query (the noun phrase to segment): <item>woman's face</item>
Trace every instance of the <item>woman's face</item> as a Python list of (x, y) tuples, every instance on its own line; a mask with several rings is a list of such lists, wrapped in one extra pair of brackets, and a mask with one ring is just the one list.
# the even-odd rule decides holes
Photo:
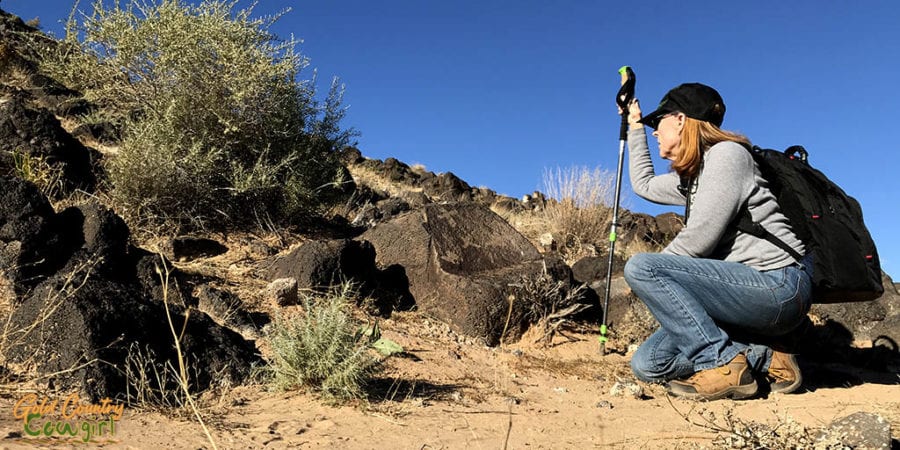
[(658, 141), (660, 152), (660, 156), (665, 159), (673, 160), (680, 156), (681, 151), (680, 147), (681, 133), (684, 126), (684, 114), (680, 113), (671, 113), (662, 117), (658, 123), (658, 127), (652, 134)]

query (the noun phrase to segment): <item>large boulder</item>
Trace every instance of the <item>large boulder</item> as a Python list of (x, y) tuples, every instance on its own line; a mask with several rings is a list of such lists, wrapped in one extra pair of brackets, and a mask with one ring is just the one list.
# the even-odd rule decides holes
[(413, 304), (408, 289), (408, 282), (402, 267), (390, 266), (382, 270), (376, 266), (376, 258), (374, 246), (370, 242), (345, 239), (331, 239), (333, 240), (310, 241), (276, 259), (269, 269), (269, 279), (296, 280), (296, 288), (325, 294), (335, 286), (345, 282), (353, 283), (361, 297), (370, 299), (374, 303), (366, 305), (371, 313), (388, 317), (393, 310), (407, 309)]
[(134, 265), (130, 260), (132, 248), (129, 243), (130, 232), (124, 220), (108, 208), (94, 200), (80, 205), (68, 207), (55, 216), (55, 230), (58, 234), (62, 247), (68, 247), (70, 251), (59, 255), (68, 259), (67, 263), (55, 272), (69, 272), (84, 261), (93, 260), (95, 265), (93, 270), (99, 275), (116, 279), (123, 279), (134, 274), (128, 269)]
[(359, 237), (374, 244), (378, 264), (402, 266), (409, 281), (409, 289), (420, 311), (445, 321), (463, 334), (482, 339), (491, 346), (503, 339), (518, 337), (535, 317), (532, 313), (545, 305), (536, 305), (531, 302), (541, 301), (522, 291), (529, 278), (545, 277), (570, 287), (572, 271), (557, 258), (545, 259), (528, 240), (487, 207), (476, 203), (429, 204), (374, 227)]
[(378, 270), (375, 265), (375, 250), (370, 243), (355, 241), (348, 239), (332, 239), (334, 240), (309, 241), (290, 252), (276, 259), (270, 271), (270, 278), (275, 279), (292, 278), (296, 280), (300, 289), (319, 291), (326, 291), (331, 287), (345, 280), (350, 280), (360, 284), (372, 283)]
[[(601, 282), (605, 283), (608, 272), (609, 260), (608, 256), (585, 256), (577, 261), (572, 265), (572, 269), (575, 280), (589, 285), (594, 283)], [(622, 276), (625, 263), (625, 260), (616, 254), (613, 259), (613, 267), (612, 276)]]
[(655, 219), (658, 231), (662, 240), (659, 244), (664, 244), (669, 242), (672, 239), (683, 229), (684, 225), (683, 217), (673, 212), (668, 212), (656, 216)]
[(56, 229), (56, 216), (47, 198), (43, 196), (35, 185), (16, 177), (0, 177), (0, 272), (4, 273), (14, 287), (16, 292), (20, 294), (34, 287), (42, 276), (57, 269), (65, 258), (59, 253), (68, 253), (68, 249), (62, 248)]

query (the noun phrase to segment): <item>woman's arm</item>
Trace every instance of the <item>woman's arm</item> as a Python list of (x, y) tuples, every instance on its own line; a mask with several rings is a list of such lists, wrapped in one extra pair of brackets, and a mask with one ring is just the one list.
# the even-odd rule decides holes
[(654, 203), (674, 205), (685, 205), (685, 198), (677, 189), (680, 184), (680, 178), (676, 173), (672, 172), (656, 176), (647, 143), (647, 138), (643, 125), (635, 122), (637, 126), (632, 124), (628, 133), (629, 157), (629, 171), (632, 189), (639, 196)]

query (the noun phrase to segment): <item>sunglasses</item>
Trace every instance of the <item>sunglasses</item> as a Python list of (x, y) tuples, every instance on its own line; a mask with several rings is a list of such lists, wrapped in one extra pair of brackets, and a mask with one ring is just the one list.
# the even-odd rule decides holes
[(659, 123), (665, 118), (671, 116), (677, 115), (679, 113), (677, 112), (671, 112), (660, 116), (648, 124), (654, 131), (658, 129)]

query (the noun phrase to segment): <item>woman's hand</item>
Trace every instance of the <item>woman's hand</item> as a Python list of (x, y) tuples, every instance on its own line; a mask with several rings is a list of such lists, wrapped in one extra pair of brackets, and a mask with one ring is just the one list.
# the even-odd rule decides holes
[[(644, 125), (638, 122), (642, 117), (642, 113), (639, 104), (638, 99), (634, 98), (629, 104), (627, 120), (631, 129), (640, 129)], [(621, 107), (618, 107), (620, 116), (622, 113)]]

